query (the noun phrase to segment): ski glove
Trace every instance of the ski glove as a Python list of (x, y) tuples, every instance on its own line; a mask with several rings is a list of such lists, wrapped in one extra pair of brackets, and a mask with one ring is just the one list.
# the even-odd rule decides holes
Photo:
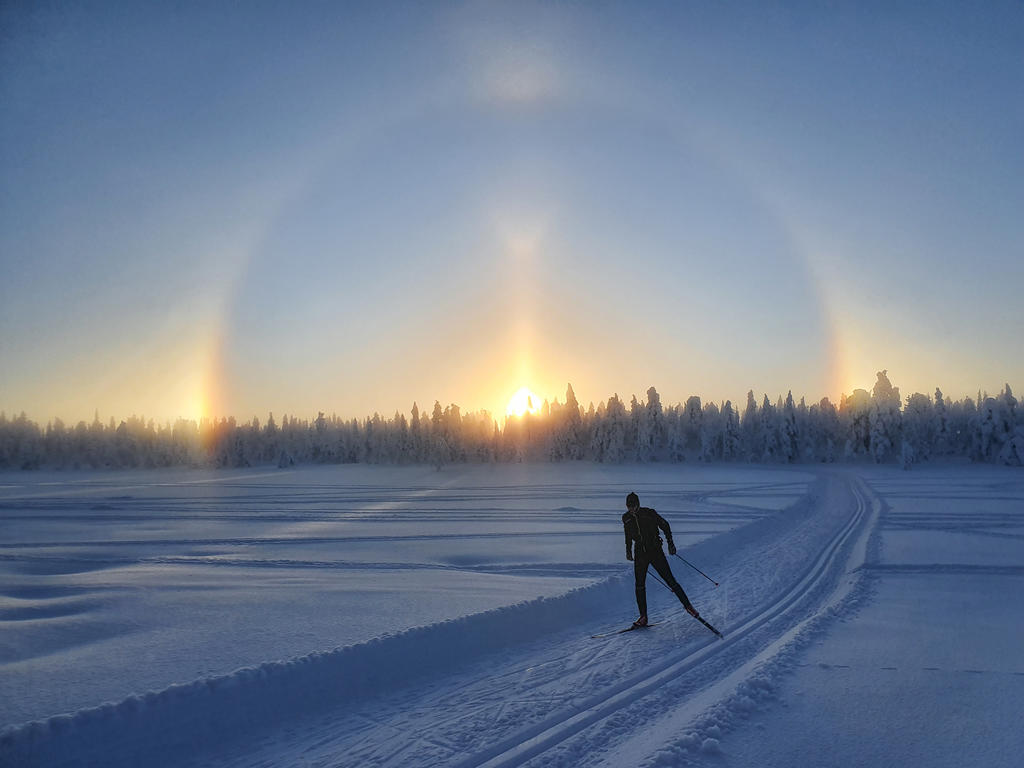
[(676, 547), (672, 541), (668, 541), (668, 551), (670, 555), (676, 555), (677, 550)]
[(626, 559), (629, 561), (633, 561), (633, 555), (631, 551), (627, 549), (626, 554)]

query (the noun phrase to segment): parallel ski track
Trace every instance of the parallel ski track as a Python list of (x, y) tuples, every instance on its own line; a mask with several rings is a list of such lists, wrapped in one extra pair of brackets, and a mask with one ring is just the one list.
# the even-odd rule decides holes
[(642, 674), (623, 681), (580, 705), (574, 713), (561, 712), (458, 763), (459, 768), (495, 768), (518, 765), (548, 750), (656, 689), (667, 681), (708, 660), (741, 640), (765, 624), (783, 615), (830, 574), (844, 547), (867, 516), (868, 500), (856, 480), (849, 484), (856, 500), (856, 508), (850, 518), (826, 545), (817, 559), (794, 585), (775, 601), (734, 626), (723, 629), (724, 640), (712, 636), (702, 645), (681, 655), (665, 659), (660, 666), (648, 667)]

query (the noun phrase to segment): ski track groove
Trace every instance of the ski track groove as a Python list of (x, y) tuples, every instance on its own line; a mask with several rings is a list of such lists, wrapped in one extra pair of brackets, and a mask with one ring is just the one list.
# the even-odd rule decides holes
[(734, 645), (763, 625), (783, 615), (822, 580), (827, 577), (843, 546), (866, 516), (866, 502), (861, 492), (854, 486), (857, 508), (848, 521), (825, 546), (819, 557), (792, 588), (771, 604), (745, 619), (736, 627), (723, 630), (726, 639), (712, 638), (693, 650), (667, 660), (658, 667), (650, 667), (634, 678), (585, 702), (577, 711), (565, 713), (563, 717), (543, 722), (508, 740), (457, 763), (459, 768), (496, 768), (500, 766), (519, 765), (556, 746), (656, 689), (669, 679), (703, 662)]

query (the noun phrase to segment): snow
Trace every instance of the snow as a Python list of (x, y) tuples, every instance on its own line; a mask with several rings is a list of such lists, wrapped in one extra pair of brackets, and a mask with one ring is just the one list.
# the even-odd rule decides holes
[[(742, 765), (841, 764), (1012, 765), (1024, 744), (1018, 717), (1024, 709), (1024, 605), (1015, 597), (1024, 585), (1024, 477), (1014, 468), (939, 464), (906, 472), (890, 467), (642, 465), (610, 467), (576, 463), (445, 467), (318, 467), (294, 471), (25, 473), (0, 475), (0, 724), (0, 764), (219, 765)], [(648, 580), (653, 629), (594, 640), (589, 635), (629, 623), (634, 613), (630, 565), (623, 560), (620, 509), (630, 489), (670, 520), (682, 555), (722, 583), (718, 588), (673, 557), (672, 568), (703, 616), (726, 633), (721, 641), (684, 613), (672, 594)]]
[[(871, 474), (874, 486), (891, 500), (881, 528), (881, 552), (877, 563), (869, 566), (871, 596), (809, 646), (789, 673), (776, 680), (775, 705), (757, 714), (730, 735), (724, 760), (715, 765), (791, 765), (798, 759), (809, 764), (826, 764), (843, 754), (845, 765), (1017, 766), (1024, 746), (1020, 717), (1024, 707), (1024, 603), (1017, 597), (1024, 588), (1024, 563), (1019, 542), (1024, 531), (1022, 482), (985, 472), (927, 473), (924, 483), (916, 476), (913, 491), (903, 479), (877, 470)], [(988, 536), (983, 525), (994, 515), (1004, 525), (998, 537)], [(1016, 542), (1016, 565), (1006, 565), (1007, 541)], [(907, 518), (912, 517), (924, 534), (915, 545)], [(936, 525), (948, 528), (947, 533), (933, 534), (929, 529)], [(796, 729), (792, 723), (814, 723), (814, 728)], [(899, 547), (889, 546), (893, 535), (899, 538)]]

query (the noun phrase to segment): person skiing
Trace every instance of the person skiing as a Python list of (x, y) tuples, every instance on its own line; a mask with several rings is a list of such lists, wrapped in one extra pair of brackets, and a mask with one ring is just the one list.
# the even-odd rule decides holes
[(625, 536), (626, 558), (634, 563), (635, 586), (636, 600), (640, 615), (633, 624), (634, 628), (646, 627), (648, 623), (646, 593), (646, 579), (649, 566), (652, 566), (678, 598), (686, 611), (699, 620), (699, 614), (693, 606), (682, 588), (673, 575), (663, 550), (659, 529), (664, 533), (670, 555), (677, 554), (669, 523), (653, 509), (640, 506), (638, 494), (631, 492), (626, 497), (627, 512), (622, 515)]

